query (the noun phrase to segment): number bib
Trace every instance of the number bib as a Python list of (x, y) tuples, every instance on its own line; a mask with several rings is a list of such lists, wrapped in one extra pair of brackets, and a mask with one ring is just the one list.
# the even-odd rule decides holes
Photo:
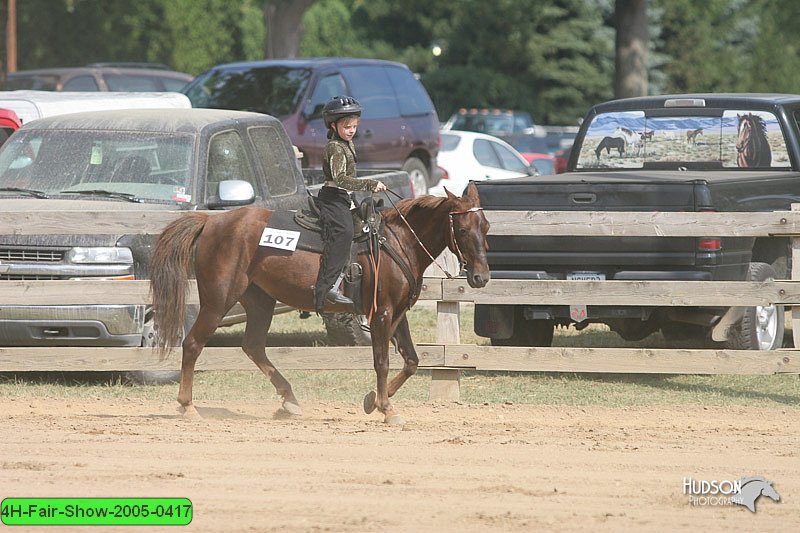
[(282, 249), (291, 251), (295, 251), (300, 236), (300, 232), (296, 231), (276, 229), (274, 228), (266, 227), (263, 231), (259, 244), (260, 246), (264, 246)]

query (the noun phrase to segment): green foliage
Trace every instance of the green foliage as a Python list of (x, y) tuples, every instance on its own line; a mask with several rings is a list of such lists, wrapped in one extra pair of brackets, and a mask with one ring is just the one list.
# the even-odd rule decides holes
[(662, 28), (656, 49), (664, 54), (669, 61), (661, 67), (666, 75), (665, 93), (704, 92), (746, 90), (741, 58), (746, 55), (754, 37), (751, 27), (743, 23), (743, 11), (737, 8), (741, 2), (729, 0), (709, 0), (705, 2), (694, 2), (690, 0), (657, 0), (663, 10), (661, 21)]
[[(443, 121), (460, 106), (495, 106), (529, 111), (539, 123), (574, 123), (593, 104), (613, 97), (614, 55), (614, 2), (608, 0), (459, 0), (448, 2), (421, 0), (316, 0), (303, 17), (305, 32), (300, 49), (303, 56), (348, 56), (382, 58), (403, 62), (420, 75)], [(18, 69), (81, 65), (103, 61), (145, 61), (165, 63), (178, 70), (197, 74), (218, 63), (263, 58), (265, 33), (263, 0), (26, 0), (17, 2)], [(800, 47), (788, 22), (800, 16), (800, 4), (794, 0), (653, 0), (647, 4), (650, 35), (649, 75), (651, 92), (726, 91), (796, 92), (800, 82)], [(435, 45), (442, 51), (438, 57), (431, 52)]]
[(75, 1), (30, 0), (18, 3), (18, 69), (84, 65), (91, 62), (138, 61), (165, 63), (176, 69), (196, 74), (220, 62), (242, 59), (255, 59), (263, 56), (264, 25), (260, 0), (241, 0), (234, 10), (228, 0), (139, 0), (135, 2), (124, 0), (87, 0)]

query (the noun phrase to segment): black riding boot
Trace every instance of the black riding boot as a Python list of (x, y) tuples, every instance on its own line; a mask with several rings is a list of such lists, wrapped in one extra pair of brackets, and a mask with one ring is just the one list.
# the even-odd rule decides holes
[(341, 294), (338, 290), (334, 290), (334, 283), (338, 280), (349, 257), (354, 230), (350, 208), (350, 199), (347, 191), (334, 187), (323, 186), (318, 195), (318, 203), (323, 231), (323, 239), (324, 247), (320, 262), (319, 274), (315, 285), (314, 298), (316, 312), (322, 312), (326, 301), (332, 303), (353, 305), (352, 300)]

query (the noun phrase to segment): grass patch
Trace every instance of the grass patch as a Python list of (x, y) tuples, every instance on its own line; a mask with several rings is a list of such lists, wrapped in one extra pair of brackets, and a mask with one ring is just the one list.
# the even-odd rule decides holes
[[(629, 407), (663, 405), (710, 406), (747, 406), (771, 408), (800, 408), (800, 378), (796, 375), (741, 376), (737, 375), (677, 375), (475, 372), (464, 371), (461, 380), (462, 402), (477, 404), (511, 403), (541, 405)], [(137, 399), (174, 402), (177, 394), (177, 384), (157, 385), (129, 385), (111, 373), (50, 373), (13, 374), (0, 376), (0, 398), (53, 398)], [(375, 377), (373, 371), (296, 371), (284, 371), (301, 402), (317, 401), (343, 401), (360, 407), (363, 395), (374, 387)], [(273, 387), (255, 367), (252, 371), (200, 371), (195, 376), (194, 396), (197, 401), (265, 401), (278, 399)], [(301, 346), (325, 344), (325, 331), (321, 319), (315, 316), (300, 320), (296, 312), (275, 316), (268, 345)], [(659, 335), (653, 335), (640, 342), (626, 342), (602, 326), (592, 326), (582, 331), (558, 330), (554, 338), (554, 346), (647, 347), (657, 348), (671, 346)], [(436, 342), (436, 305), (422, 304), (408, 313), (412, 336), (419, 344)], [(430, 371), (422, 370), (398, 392), (397, 399), (427, 401), (430, 382)], [(464, 304), (461, 315), (461, 341), (488, 346), (488, 339), (477, 337), (472, 331), (472, 308)], [(233, 326), (220, 329), (214, 340), (215, 345), (239, 346), (244, 326)]]
[[(746, 376), (734, 375), (658, 375), (474, 372), (464, 371), (461, 381), (462, 403), (489, 404), (507, 403), (542, 405), (627, 407), (669, 405), (714, 406), (745, 406), (767, 408), (800, 408), (800, 378), (795, 375)], [(0, 398), (48, 398), (52, 399), (89, 398), (117, 400), (149, 400), (173, 403), (177, 394), (177, 384), (155, 385), (129, 385), (117, 380), (87, 380), (26, 378), (9, 379), (0, 377)], [(373, 371), (319, 371), (295, 370), (284, 372), (301, 402), (320, 401), (340, 401), (360, 406), (363, 395), (376, 385)], [(194, 397), (197, 402), (218, 401), (266, 401), (278, 399), (273, 387), (260, 372), (255, 369), (251, 371), (206, 371), (195, 374)], [(422, 370), (398, 392), (397, 398), (415, 401), (427, 401), (430, 382), (430, 371)]]

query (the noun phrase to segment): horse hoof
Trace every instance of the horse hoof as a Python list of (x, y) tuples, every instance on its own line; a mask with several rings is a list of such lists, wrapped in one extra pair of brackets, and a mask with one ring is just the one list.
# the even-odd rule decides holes
[(199, 420), (203, 418), (201, 416), (194, 405), (192, 404), (186, 406), (182, 406), (182, 405), (177, 408), (178, 412), (182, 414), (185, 418), (195, 420)]
[(365, 396), (363, 402), (363, 407), (366, 414), (371, 414), (375, 410), (376, 406), (376, 400), (377, 396), (375, 391), (369, 391)]
[(385, 424), (393, 426), (402, 426), (406, 423), (404, 418), (402, 416), (395, 414), (391, 415), (387, 415), (384, 420)]
[(284, 401), (282, 405), (282, 411), (284, 411), (286, 415), (293, 417), (298, 417), (302, 416), (302, 411), (299, 404), (292, 402)]

